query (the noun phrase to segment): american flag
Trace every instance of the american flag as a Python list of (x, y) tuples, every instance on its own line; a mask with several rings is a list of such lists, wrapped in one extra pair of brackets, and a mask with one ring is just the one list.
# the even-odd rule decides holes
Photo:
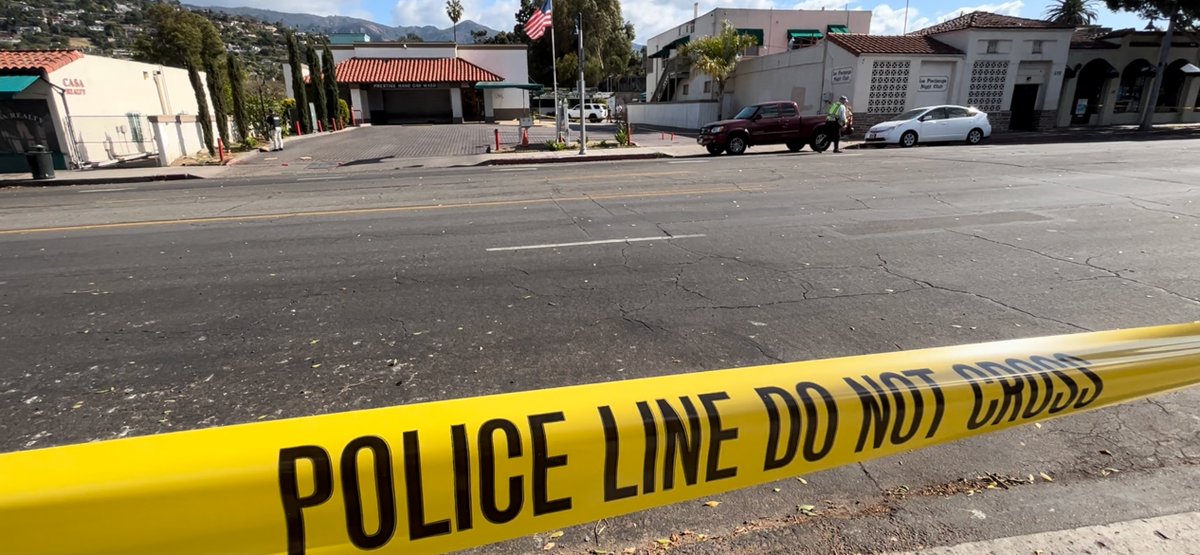
[(524, 24), (524, 31), (531, 40), (537, 40), (544, 35), (546, 29), (553, 25), (552, 18), (552, 0), (546, 0), (542, 7), (532, 15), (530, 19)]

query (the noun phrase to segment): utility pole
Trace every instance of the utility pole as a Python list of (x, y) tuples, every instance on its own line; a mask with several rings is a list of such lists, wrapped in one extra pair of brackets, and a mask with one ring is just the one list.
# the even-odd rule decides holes
[(585, 103), (584, 52), (582, 10), (577, 15), (578, 54), (579, 84), (579, 98), (580, 104), (579, 108), (580, 126), (580, 155), (586, 155), (586, 126)]

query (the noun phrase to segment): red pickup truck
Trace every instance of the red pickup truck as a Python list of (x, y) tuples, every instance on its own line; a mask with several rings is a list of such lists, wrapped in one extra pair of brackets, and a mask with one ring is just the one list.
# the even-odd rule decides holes
[(815, 151), (822, 152), (831, 145), (827, 116), (801, 116), (796, 102), (786, 101), (772, 101), (745, 107), (734, 118), (707, 124), (701, 128), (698, 143), (706, 148), (711, 155), (718, 155), (724, 152), (734, 155), (742, 154), (751, 146), (771, 144), (785, 144), (791, 152), (797, 152), (807, 144)]

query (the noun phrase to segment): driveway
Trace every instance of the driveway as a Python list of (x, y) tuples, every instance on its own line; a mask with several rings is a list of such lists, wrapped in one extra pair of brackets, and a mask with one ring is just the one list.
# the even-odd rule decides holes
[[(417, 125), (407, 126), (372, 126), (332, 134), (294, 138), (287, 141), (283, 152), (255, 153), (238, 160), (234, 167), (241, 173), (254, 173), (270, 168), (274, 170), (285, 166), (291, 170), (326, 170), (338, 167), (381, 170), (420, 165), (419, 159), (466, 156), (485, 154), (489, 146), (495, 146), (495, 131), (500, 130), (501, 147), (512, 147), (520, 142), (519, 127), (507, 124)], [(613, 139), (617, 127), (613, 123), (589, 124), (587, 129), (589, 141)], [(549, 126), (530, 128), (530, 144), (542, 143), (554, 139), (554, 128)], [(638, 144), (649, 145), (668, 144), (659, 132), (636, 134), (634, 139)], [(578, 124), (571, 124), (570, 139), (578, 138)], [(678, 136), (676, 143), (690, 140)]]

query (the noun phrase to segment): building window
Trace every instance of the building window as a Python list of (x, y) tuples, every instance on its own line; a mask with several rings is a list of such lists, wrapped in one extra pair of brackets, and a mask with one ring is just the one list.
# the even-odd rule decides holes
[(712, 91), (711, 84), (712, 86), (712, 81), (710, 80), (706, 80), (703, 85), (703, 92), (707, 94), (711, 93)]
[(986, 47), (986, 53), (991, 54), (995, 54), (999, 52), (999, 40), (988, 40)]
[(1129, 63), (1122, 72), (1117, 95), (1114, 105), (1114, 113), (1131, 113), (1140, 112), (1142, 107), (1143, 95), (1149, 81), (1154, 75), (1154, 67), (1144, 59), (1139, 59)]
[(682, 95), (687, 96), (689, 93), (689, 84), (685, 83), (682, 87)]
[(1044, 46), (1044, 41), (1040, 40), (1033, 40), (1032, 43), (1032, 54), (1043, 54)]

